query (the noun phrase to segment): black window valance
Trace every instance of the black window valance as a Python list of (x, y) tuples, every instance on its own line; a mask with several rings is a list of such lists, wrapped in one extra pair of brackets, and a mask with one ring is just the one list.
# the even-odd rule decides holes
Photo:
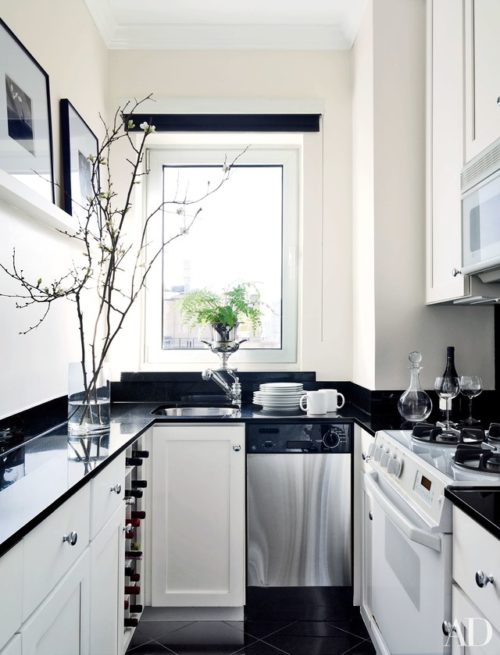
[[(320, 132), (320, 114), (148, 114), (133, 114), (133, 120), (135, 127), (130, 131), (140, 131), (140, 124), (144, 122), (155, 126), (157, 132)], [(127, 123), (130, 116), (124, 116)]]

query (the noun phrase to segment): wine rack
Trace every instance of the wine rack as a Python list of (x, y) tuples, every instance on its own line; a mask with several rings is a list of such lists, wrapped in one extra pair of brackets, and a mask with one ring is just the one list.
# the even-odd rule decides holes
[(149, 457), (149, 452), (143, 447), (143, 438), (141, 437), (126, 451), (125, 506), (124, 528), (125, 536), (125, 563), (123, 583), (124, 595), (124, 650), (126, 650), (131, 639), (133, 632), (138, 624), (143, 610), (145, 597), (144, 590), (144, 539), (145, 535), (144, 524), (147, 519), (147, 513), (145, 505), (146, 493), (148, 486), (146, 461)]

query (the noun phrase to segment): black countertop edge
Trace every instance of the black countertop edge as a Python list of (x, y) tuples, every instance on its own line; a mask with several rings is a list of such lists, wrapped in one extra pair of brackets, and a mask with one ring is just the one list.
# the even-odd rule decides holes
[[(15, 545), (34, 528), (44, 520), (74, 494), (99, 473), (143, 434), (155, 424), (190, 423), (238, 423), (261, 424), (265, 422), (274, 423), (306, 422), (313, 423), (330, 423), (341, 422), (356, 423), (372, 435), (378, 430), (391, 427), (383, 424), (374, 426), (369, 416), (357, 408), (348, 404), (342, 413), (319, 416), (308, 416), (304, 414), (292, 416), (269, 416), (260, 414), (249, 406), (242, 407), (241, 416), (229, 418), (207, 417), (167, 417), (155, 416), (152, 412), (159, 403), (113, 403), (114, 412), (118, 419), (127, 424), (130, 417), (141, 418), (141, 424), (118, 446), (103, 460), (97, 463), (95, 467), (74, 483), (54, 500), (50, 502), (38, 513), (7, 537), (0, 544), (0, 557)], [(58, 425), (52, 431), (46, 432), (28, 441), (18, 448), (32, 447), (37, 440), (50, 439), (52, 433), (62, 426)]]
[(464, 488), (465, 487), (452, 486), (445, 488), (445, 495), (452, 503), (489, 532), (498, 539), (500, 539), (500, 486), (496, 487), (488, 487), (476, 486)]
[[(91, 481), (91, 479), (101, 472), (124, 451), (138, 439), (152, 425), (152, 421), (142, 428), (138, 429), (133, 435), (112, 453), (108, 456), (93, 469), (86, 474), (83, 478), (76, 482), (56, 499), (50, 503), (39, 513), (27, 522), (17, 531), (0, 543), (0, 557), (22, 540), (24, 537), (78, 491)], [(41, 434), (39, 438), (44, 438), (45, 434)]]

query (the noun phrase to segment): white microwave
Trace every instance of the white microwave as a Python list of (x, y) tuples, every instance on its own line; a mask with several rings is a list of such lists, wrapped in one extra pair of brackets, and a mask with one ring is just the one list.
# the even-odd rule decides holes
[(461, 177), (462, 197), (462, 273), (468, 274), (477, 273), (500, 267), (500, 139), (464, 167)]

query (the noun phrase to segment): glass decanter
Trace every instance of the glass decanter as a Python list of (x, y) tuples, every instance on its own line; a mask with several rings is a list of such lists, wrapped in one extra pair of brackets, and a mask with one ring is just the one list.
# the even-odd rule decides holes
[(417, 351), (413, 351), (409, 354), (410, 386), (401, 396), (398, 402), (398, 410), (401, 416), (406, 420), (410, 422), (417, 422), (424, 421), (430, 414), (432, 410), (432, 402), (430, 397), (421, 387), (419, 376), (422, 369), (421, 365), (422, 357), (421, 353)]

